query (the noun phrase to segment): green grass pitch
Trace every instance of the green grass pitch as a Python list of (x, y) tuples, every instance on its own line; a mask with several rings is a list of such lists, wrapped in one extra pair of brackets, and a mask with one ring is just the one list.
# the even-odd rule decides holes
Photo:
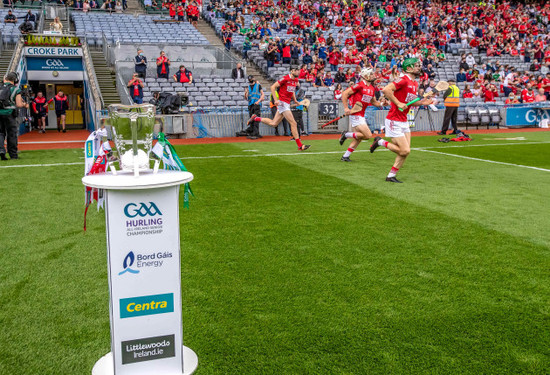
[[(194, 177), (191, 210), (180, 209), (181, 231), (184, 343), (198, 354), (200, 374), (549, 374), (550, 364), (550, 132), (476, 135), (473, 142), (442, 144), (433, 137), (414, 137), (412, 153), (399, 174), (403, 185), (384, 182), (395, 155), (382, 149), (370, 154), (366, 143), (352, 157), (353, 163), (339, 162), (344, 149), (335, 141), (311, 141), (311, 152), (297, 153), (294, 142), (216, 144), (175, 147)], [(24, 151), (20, 161), (0, 163), (0, 375), (90, 374), (94, 363), (110, 349), (105, 228), (104, 213), (90, 208), (87, 233), (83, 232), (82, 150)], [(69, 163), (64, 166), (31, 167), (43, 163)]]

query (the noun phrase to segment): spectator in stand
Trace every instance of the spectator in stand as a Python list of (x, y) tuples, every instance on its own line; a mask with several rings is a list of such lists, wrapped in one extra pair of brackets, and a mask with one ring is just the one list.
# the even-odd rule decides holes
[[(275, 43), (271, 42), (270, 42), (264, 53), (264, 57), (267, 61), (267, 67), (273, 67), (275, 64), (276, 56), (276, 52), (278, 48)], [(304, 63), (306, 63), (305, 60)]]
[(464, 90), (462, 94), (463, 98), (472, 98), (474, 97), (473, 93), (470, 88), (470, 85), (466, 85)]
[(119, 1), (117, 1), (115, 6), (114, 9), (116, 13), (123, 13), (124, 8), (123, 7), (122, 3)]
[(244, 74), (245, 74), (241, 63), (237, 63), (236, 68), (235, 67), (232, 71), (232, 78), (235, 79), (245, 78)]
[(302, 50), (300, 46), (297, 41), (293, 41), (292, 43), (291, 50), (291, 64), (296, 65), (300, 64), (299, 63), (299, 60), (302, 53)]
[(231, 50), (232, 40), (232, 35), (233, 35), (230, 29), (226, 29), (222, 34), (222, 38), (224, 43), (225, 48), (229, 51)]
[(17, 23), (17, 18), (13, 14), (11, 8), (9, 11), (8, 9), (8, 13), (4, 18), (4, 23)]
[(128, 86), (130, 93), (131, 96), (135, 104), (142, 104), (143, 102), (143, 92), (144, 82), (139, 79), (139, 75), (138, 73), (134, 73), (132, 78), (129, 82), (127, 86)]
[(184, 3), (179, 3), (176, 8), (176, 10), (177, 20), (181, 22), (184, 21), (185, 15), (185, 8), (183, 4)]
[(342, 96), (343, 90), (342, 85), (343, 84), (339, 83), (336, 86), (335, 90), (334, 88), (334, 99), (336, 100), (340, 100)]
[(328, 87), (332, 87), (334, 83), (334, 79), (332, 77), (330, 72), (326, 72), (325, 77), (324, 75), (323, 82), (324, 86)]
[(334, 78), (335, 83), (342, 83), (346, 82), (346, 76), (344, 72), (344, 68), (343, 67), (339, 67), (337, 72)]
[(434, 70), (433, 71), (433, 66), (430, 64), (429, 63), (425, 71), (429, 79), (434, 79), (436, 76), (436, 74)]
[(99, 5), (96, 0), (91, 0), (89, 1), (90, 9), (98, 9), (99, 7)]
[(527, 83), (524, 89), (522, 90), (521, 95), (522, 103), (530, 103), (535, 102), (535, 93), (532, 87), (531, 83)]
[(511, 68), (510, 71), (511, 72), (506, 75), (503, 85), (504, 95), (506, 98), (512, 91), (514, 86), (518, 84), (518, 81), (517, 76), (515, 72), (515, 68)]
[(83, 6), (82, 1), (78, 0), (75, 0), (73, 4), (73, 6), (74, 10), (78, 10), (79, 11), (83, 9)]
[(156, 60), (157, 70), (157, 77), (160, 78), (164, 78), (168, 79), (169, 71), (171, 62), (170, 61), (166, 56), (165, 52), (161, 50), (160, 55)]
[(323, 87), (325, 86), (324, 81), (323, 71), (318, 71), (314, 82), (313, 83), (313, 87)]
[(200, 12), (195, 1), (191, 2), (190, 2), (187, 8), (187, 14), (188, 18), (194, 27), (198, 26), (197, 25), (198, 20)]
[(33, 26), (33, 29), (37, 28), (36, 27), (36, 15), (32, 13), (32, 12), (30, 8), (24, 18), (25, 21), (27, 22), (31, 22)]
[(85, 13), (89, 12), (91, 8), (90, 4), (88, 0), (86, 0), (83, 2), (82, 11)]
[(497, 97), (498, 97), (498, 91), (495, 85), (493, 84), (487, 84), (484, 91), (483, 92), (484, 102), (495, 102)]
[(465, 59), (465, 60), (469, 67), (473, 68), (476, 63), (475, 59), (472, 54), (471, 52), (470, 52)]
[(543, 79), (542, 82), (541, 86), (544, 90), (547, 100), (550, 100), (550, 72), (546, 73), (546, 78)]
[(518, 104), (521, 102), (516, 98), (515, 94), (511, 93), (510, 94), (506, 100), (505, 99), (505, 104)]
[(33, 32), (33, 28), (34, 28), (33, 24), (29, 21), (24, 21), (19, 27), (19, 29), (20, 33), (24, 35)]
[(144, 79), (146, 78), (147, 68), (147, 59), (143, 52), (143, 50), (139, 49), (137, 50), (137, 54), (135, 57), (135, 71), (139, 76), (139, 77)]
[(285, 64), (290, 64), (291, 62), (291, 48), (290, 43), (283, 41), (282, 54), (282, 63)]
[(461, 68), (459, 74), (458, 72), (456, 76), (456, 80), (458, 83), (462, 82), (466, 82), (467, 80), (466, 74), (464, 70), (464, 69)]
[(59, 17), (55, 17), (53, 22), (50, 23), (50, 30), (54, 31), (58, 33), (61, 33), (63, 29), (63, 25), (60, 20)]
[(175, 82), (186, 83), (192, 84), (193, 82), (193, 77), (191, 71), (187, 70), (184, 65), (180, 65), (179, 68), (178, 72), (176, 72), (173, 76)]
[(546, 96), (544, 92), (544, 89), (540, 88), (537, 90), (537, 94), (535, 96), (535, 102), (542, 102), (547, 101)]

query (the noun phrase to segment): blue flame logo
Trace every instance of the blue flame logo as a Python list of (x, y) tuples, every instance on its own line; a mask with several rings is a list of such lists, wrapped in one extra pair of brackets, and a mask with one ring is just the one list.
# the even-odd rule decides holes
[(118, 274), (121, 275), (127, 272), (129, 272), (133, 274), (135, 274), (139, 273), (139, 270), (135, 270), (131, 268), (135, 260), (135, 256), (133, 252), (134, 251), (130, 251), (124, 259), (123, 264), (123, 271), (122, 271)]

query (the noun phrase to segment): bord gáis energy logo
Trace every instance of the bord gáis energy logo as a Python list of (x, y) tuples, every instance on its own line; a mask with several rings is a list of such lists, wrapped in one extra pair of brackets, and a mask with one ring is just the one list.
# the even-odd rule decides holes
[(146, 203), (142, 202), (136, 203), (132, 202), (125, 205), (123, 211), (126, 218), (125, 223), (126, 232), (127, 236), (155, 235), (163, 232), (163, 214), (158, 205), (153, 202)]
[(138, 274), (140, 272), (139, 270), (135, 270), (131, 268), (133, 265), (135, 261), (135, 256), (132, 250), (126, 256), (124, 259), (123, 264), (123, 271), (119, 272), (119, 275), (122, 275), (127, 272), (134, 274)]

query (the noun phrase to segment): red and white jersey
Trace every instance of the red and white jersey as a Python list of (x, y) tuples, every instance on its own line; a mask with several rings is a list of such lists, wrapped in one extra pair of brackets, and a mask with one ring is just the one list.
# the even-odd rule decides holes
[[(410, 79), (408, 75), (405, 74), (398, 79), (399, 80), (393, 82), (396, 88), (394, 95), (399, 101), (403, 103), (407, 103), (417, 98), (418, 88), (419, 84), (415, 81)], [(407, 120), (407, 113), (409, 112), (409, 108), (405, 109), (402, 113), (394, 103), (391, 103), (391, 107), (387, 116), (387, 119), (395, 121), (406, 122)]]
[(355, 116), (359, 116), (363, 117), (365, 115), (365, 111), (368, 106), (371, 105), (371, 102), (375, 94), (374, 86), (368, 84), (361, 80), (360, 82), (352, 86), (351, 89), (353, 93), (349, 98), (349, 101), (352, 106), (357, 102), (361, 102), (363, 106), (361, 111), (354, 114)]
[(523, 102), (524, 103), (530, 103), (535, 101), (535, 99), (533, 91), (531, 90), (523, 89), (521, 95)]
[(297, 84), (298, 84), (298, 79), (293, 77), (290, 73), (278, 81), (280, 86), (279, 91), (279, 101), (284, 102), (290, 104), (294, 93), (295, 93)]

